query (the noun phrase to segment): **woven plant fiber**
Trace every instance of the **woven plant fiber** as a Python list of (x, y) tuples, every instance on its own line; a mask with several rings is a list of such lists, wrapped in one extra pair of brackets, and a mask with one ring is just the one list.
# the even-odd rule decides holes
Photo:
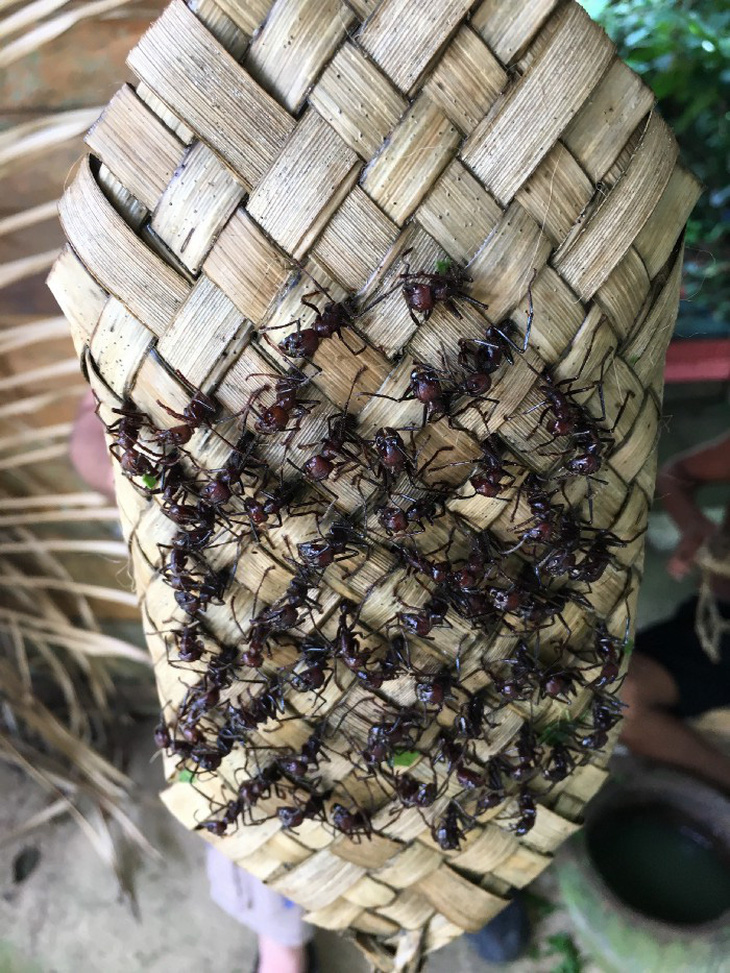
[[(195, 566), (229, 581), (203, 612), (183, 611), (171, 582), (170, 547), (180, 531), (158, 479), (117, 472), (118, 500), (168, 732), (174, 737), (196, 707), (209, 738), (233, 708), (247, 708), (266, 679), (283, 678), (283, 710), (256, 724), (211, 771), (165, 745), (166, 804), (189, 828), (219, 818), (242, 784), (278, 756), (298, 753), (314, 729), (326, 725), (324, 755), (307, 781), (324, 797), (324, 810), (293, 829), (281, 826), (275, 786), (222, 837), (200, 829), (221, 851), (306, 909), (310, 922), (354, 935), (377, 969), (417, 969), (424, 954), (487, 922), (549, 863), (555, 848), (579, 826), (582, 807), (603, 782), (609, 745), (576, 750), (564, 780), (549, 780), (537, 766), (513, 779), (496, 805), (477, 815), (446, 761), (434, 762), (438, 739), (478, 696), (489, 718), (468, 752), (474, 768), (500, 756), (514, 768), (527, 727), (546, 761), (557, 720), (589, 733), (601, 660), (588, 652), (605, 629), (623, 658), (641, 575), (644, 529), (653, 491), (664, 354), (677, 314), (684, 224), (699, 191), (645, 85), (621, 62), (605, 33), (572, 1), (369, 0), (175, 0), (131, 52), (128, 63), (137, 81), (121, 88), (87, 136), (90, 154), (79, 162), (60, 207), (68, 244), (50, 279), (120, 460), (120, 418), (143, 414), (140, 453), (151, 463), (172, 448), (159, 429), (195, 428), (179, 462), (189, 477), (175, 501), (199, 509), (201, 493), (230, 461), (244, 425), (255, 437), (255, 473), (241, 482)], [(455, 568), (480, 558), (474, 536), (486, 530), (505, 556), (487, 586), (506, 590), (521, 570), (541, 601), (564, 606), (533, 625), (506, 610), (473, 620), (451, 590), (440, 589), (450, 606), (445, 621), (415, 635), (403, 616), (422, 609), (437, 589), (415, 558), (446, 558)], [(546, 549), (525, 537), (536, 516), (528, 500), (535, 483), (542, 484), (558, 517), (580, 517), (583, 552), (599, 528), (614, 540), (606, 568), (590, 583), (567, 576), (538, 581)], [(414, 363), (431, 363), (445, 384), (457, 384), (491, 324), (513, 337), (483, 399), (424, 421), (424, 405), (406, 393)], [(374, 689), (340, 654), (317, 693), (301, 689), (302, 647), (314, 642), (332, 648), (350, 624), (373, 672), (397, 633), (407, 632), (410, 668)], [(426, 808), (404, 807), (393, 793), (403, 766), (370, 773), (360, 758), (371, 725), (398, 714), (428, 714), (399, 750), (416, 780), (438, 782), (438, 800)], [(595, 477), (560, 473), (585, 441), (552, 435), (545, 394), (561, 382), (574, 410), (603, 432)], [(346, 515), (349, 541), (322, 571), (294, 625), (270, 632), (309, 541), (325, 545)], [(554, 672), (580, 666), (573, 692), (535, 691), (512, 703), (499, 691), (522, 640)], [(322, 338), (308, 359), (283, 356), (278, 343), (312, 325), (317, 309), (351, 296), (356, 310), (339, 336)], [(340, 454), (338, 473), (314, 486), (303, 473), (346, 407), (354, 418), (359, 453)], [(443, 506), (396, 538), (383, 529), (378, 506), (415, 503), (429, 482), (445, 495)], [(288, 373), (302, 404), (282, 433), (262, 433), (266, 413)], [(407, 306), (403, 284), (431, 286), (434, 272), (453, 282), (455, 302), (437, 301), (432, 314)], [(487, 462), (481, 444), (487, 435), (506, 466), (495, 497), (475, 492), (469, 478)], [(297, 489), (284, 512), (256, 528), (250, 503), (284, 486)], [(377, 436), (385, 428), (399, 430), (408, 459), (390, 474), (377, 460)], [(373, 824), (351, 837), (332, 825), (333, 803), (366, 810)], [(444, 849), (437, 828), (452, 800), (466, 810), (458, 847)], [(201, 701), (206, 665), (232, 651), (219, 698)], [(195, 665), (178, 659), (179, 631), (192, 626), (206, 653)], [(264, 618), (270, 629), (259, 667), (240, 664)], [(217, 420), (187, 423), (196, 389), (211, 397)], [(423, 704), (423, 685), (440, 673), (451, 679), (442, 703)], [(519, 828), (525, 794), (540, 805), (530, 827)], [(286, 804), (305, 801), (285, 777)], [(532, 298), (530, 342), (521, 351)]]

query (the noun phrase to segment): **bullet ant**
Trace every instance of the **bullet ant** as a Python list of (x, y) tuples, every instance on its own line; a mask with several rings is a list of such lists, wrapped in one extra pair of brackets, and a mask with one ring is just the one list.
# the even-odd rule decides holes
[(213, 474), (212, 478), (199, 489), (199, 496), (205, 502), (216, 508), (228, 503), (235, 494), (235, 488), (242, 486), (242, 480), (244, 476), (250, 477), (254, 483), (258, 482), (262, 472), (267, 470), (266, 463), (252, 455), (257, 441), (251, 432), (244, 430), (224, 466), (219, 469), (208, 471)]
[(506, 792), (505, 777), (509, 777), (511, 768), (506, 760), (500, 756), (496, 756), (489, 759), (486, 764), (482, 785), (477, 797), (475, 813), (481, 814), (502, 804), (506, 799)]
[[(210, 818), (198, 824), (195, 830), (205, 830), (218, 837), (225, 835), (230, 827), (237, 827), (239, 818), (244, 819), (247, 812), (251, 817), (251, 811), (260, 800), (269, 796), (272, 786), (275, 786), (280, 776), (275, 768), (265, 768), (258, 776), (242, 783), (239, 787), (236, 798), (218, 807), (224, 813), (218, 818)], [(251, 823), (259, 823), (251, 819)]]
[(334, 481), (346, 473), (358, 468), (368, 470), (367, 464), (361, 458), (368, 446), (356, 430), (357, 418), (348, 411), (352, 395), (359, 378), (368, 368), (363, 366), (355, 375), (344, 408), (339, 412), (329, 417), (327, 421), (328, 433), (322, 441), (299, 445), (300, 449), (319, 446), (319, 452), (304, 463), (301, 472), (311, 481), (317, 483), (327, 480), (331, 477)]
[(487, 310), (488, 306), (469, 295), (466, 290), (471, 280), (462, 269), (452, 264), (448, 258), (436, 263), (436, 273), (412, 272), (407, 257), (412, 251), (411, 247), (403, 253), (405, 270), (399, 275), (399, 283), (383, 297), (401, 288), (412, 322), (419, 327), (429, 319), (437, 304), (443, 304), (458, 319), (463, 318), (456, 305), (456, 300), (463, 300), (476, 307)]
[[(371, 725), (368, 730), (366, 745), (359, 752), (367, 767), (372, 771), (384, 762), (392, 762), (397, 750), (413, 750), (417, 744), (418, 738), (425, 728), (422, 712), (412, 708), (404, 708), (390, 718)], [(356, 703), (345, 712), (339, 721), (335, 730), (339, 730), (342, 723), (358, 706), (370, 698), (366, 697)], [(375, 701), (375, 696), (370, 700)]]
[(274, 402), (262, 410), (257, 409), (253, 404), (272, 387), (267, 384), (252, 392), (245, 407), (240, 414), (245, 422), (249, 412), (255, 415), (254, 427), (255, 432), (262, 435), (269, 435), (287, 432), (289, 434), (284, 441), (285, 447), (289, 445), (301, 426), (302, 419), (321, 403), (317, 399), (299, 399), (296, 393), (310, 382), (310, 378), (296, 369), (294, 373), (285, 376), (271, 375), (257, 376), (274, 379)]
[(461, 842), (466, 836), (467, 832), (475, 826), (475, 820), (465, 812), (455, 800), (451, 800), (447, 806), (445, 813), (432, 824), (431, 835), (440, 848), (445, 851), (458, 851), (461, 847)]
[(361, 553), (361, 548), (365, 546), (363, 538), (351, 525), (343, 520), (332, 525), (326, 534), (320, 540), (303, 542), (297, 545), (297, 552), (301, 563), (307, 568), (319, 571), (323, 571), (332, 564), (349, 559)]
[(513, 758), (507, 755), (509, 768), (507, 772), (512, 779), (519, 782), (529, 779), (537, 773), (541, 759), (543, 755), (543, 750), (531, 723), (524, 719), (512, 748), (516, 754)]
[(212, 423), (218, 411), (218, 407), (212, 398), (202, 391), (191, 384), (181, 371), (176, 370), (175, 375), (193, 395), (189, 404), (184, 408), (182, 413), (178, 413), (165, 404), (158, 400), (157, 404), (174, 418), (180, 420), (182, 424), (166, 430), (158, 431), (155, 435), (156, 439), (163, 445), (179, 446), (188, 444), (194, 433), (202, 426), (206, 425), (212, 428)]
[(283, 756), (277, 757), (275, 762), (283, 774), (298, 784), (302, 782), (307, 773), (319, 771), (320, 760), (329, 761), (324, 752), (324, 742), (325, 724), (321, 722), (307, 739), (298, 752), (292, 751)]
[(282, 721), (278, 715), (285, 712), (285, 701), (286, 681), (282, 675), (277, 674), (262, 681), (253, 681), (264, 687), (255, 697), (248, 689), (249, 701), (244, 706), (241, 695), (237, 698), (237, 707), (229, 700), (227, 708), (225, 729), (232, 739), (245, 741), (248, 734), (270, 720)]
[(494, 324), (488, 325), (483, 338), (459, 338), (459, 353), (457, 359), (459, 365), (468, 372), (464, 382), (466, 391), (473, 395), (476, 390), (480, 394), (489, 390), (490, 385), (489, 376), (497, 370), (506, 359), (510, 365), (514, 364), (513, 351), (523, 355), (528, 348), (534, 316), (534, 308), (532, 294), (532, 284), (537, 274), (535, 269), (527, 286), (528, 311), (523, 342), (520, 346), (501, 328)]
[(394, 808), (390, 811), (392, 816), (399, 815), (402, 809), (413, 808), (425, 809), (433, 805), (438, 797), (438, 787), (435, 779), (429, 782), (421, 781), (409, 773), (402, 773), (394, 774), (386, 772), (381, 772), (381, 776), (390, 784), (396, 797), (401, 804), (401, 808)]
[(458, 673), (453, 673), (446, 667), (442, 667), (437, 673), (428, 675), (419, 674), (415, 689), (416, 698), (422, 703), (426, 709), (433, 708), (436, 712), (440, 712), (447, 700), (454, 698), (453, 691), (459, 685)]
[(326, 823), (325, 804), (324, 796), (310, 793), (307, 797), (306, 801), (287, 806), (280, 806), (272, 817), (278, 817), (283, 829), (289, 831), (294, 831), (303, 824), (305, 820), (319, 820)]
[(446, 617), (449, 609), (449, 604), (444, 598), (434, 594), (424, 605), (419, 608), (407, 605), (412, 611), (396, 613), (395, 619), (400, 627), (406, 634), (433, 641), (430, 637), (432, 630), (437, 627), (445, 627), (452, 628), (451, 624)]
[(223, 604), (223, 597), (231, 578), (231, 571), (228, 567), (218, 572), (210, 570), (196, 577), (192, 575), (171, 575), (168, 581), (175, 590), (174, 597), (177, 604), (185, 613), (194, 618), (205, 612), (210, 604)]
[(516, 821), (508, 829), (518, 836), (523, 836), (530, 832), (535, 825), (537, 813), (537, 808), (534, 798), (527, 787), (522, 787), (519, 792), (517, 800), (517, 804), (518, 812)]
[[(334, 301), (326, 289), (318, 286), (318, 289), (304, 295), (301, 300), (302, 305), (314, 312), (316, 318), (308, 328), (301, 328), (301, 317), (282, 325), (260, 329), (265, 332), (296, 326), (296, 331), (289, 334), (277, 344), (278, 349), (285, 357), (293, 359), (311, 359), (316, 353), (323, 340), (337, 337), (354, 356), (361, 354), (368, 346), (364, 343), (360, 349), (356, 350), (349, 345), (342, 334), (343, 329), (352, 329), (355, 319), (365, 313), (367, 308), (358, 313), (355, 299), (351, 295), (340, 301)], [(308, 299), (322, 295), (328, 300), (322, 309)]]
[(412, 502), (403, 509), (393, 504), (389, 504), (378, 507), (376, 511), (380, 523), (387, 534), (391, 537), (406, 533), (410, 535), (423, 533), (427, 530), (425, 524), (432, 526), (436, 520), (445, 515), (447, 510), (446, 503), (449, 494), (436, 491), (429, 495), (419, 498), (415, 498), (405, 494), (394, 494)]
[(581, 549), (584, 556), (580, 563), (572, 567), (569, 573), (571, 580), (583, 582), (590, 584), (599, 580), (610, 565), (614, 564), (616, 560), (611, 548), (622, 548), (628, 546), (636, 540), (645, 532), (646, 528), (630, 538), (622, 540), (609, 530), (590, 528), (586, 526), (585, 530), (594, 530), (595, 534), (594, 539)]
[(542, 771), (542, 776), (552, 783), (558, 783), (564, 780), (572, 773), (576, 766), (577, 762), (573, 756), (569, 747), (563, 743), (555, 743), (549, 753), (543, 764)]
[[(157, 477), (158, 467), (166, 462), (165, 454), (156, 452), (147, 445), (140, 444), (139, 435), (144, 430), (149, 430), (153, 435), (158, 432), (147, 415), (139, 410), (130, 399), (125, 399), (121, 407), (110, 410), (121, 417), (109, 425), (105, 425), (106, 433), (114, 439), (109, 448), (109, 452), (117, 461), (126, 477)], [(99, 416), (100, 402), (97, 398), (96, 414)]]
[(368, 813), (360, 808), (350, 809), (339, 803), (333, 803), (331, 810), (330, 823), (334, 830), (348, 837), (355, 843), (360, 844), (363, 838), (371, 839), (373, 832), (372, 822)]
[(453, 393), (444, 388), (441, 376), (437, 369), (425, 362), (415, 361), (411, 370), (409, 384), (404, 394), (400, 398), (381, 393), (360, 393), (371, 398), (380, 398), (400, 404), (407, 401), (419, 401), (423, 406), (423, 427), (429, 422), (434, 422), (450, 414), (450, 407)]
[(495, 725), (489, 721), (486, 711), (488, 707), (491, 709), (488, 698), (488, 691), (486, 687), (474, 693), (468, 694), (467, 700), (462, 705), (453, 720), (453, 732), (456, 738), (463, 737), (467, 740), (478, 740), (483, 738), (485, 734), (485, 727)]
[(477, 495), (493, 499), (507, 500), (498, 495), (516, 482), (516, 476), (507, 469), (507, 465), (500, 455), (500, 445), (496, 435), (489, 435), (479, 443), (481, 456), (476, 460), (476, 464), (472, 461), (461, 461), (438, 468), (440, 469), (462, 465), (476, 465), (476, 471), (468, 478), (474, 493), (458, 497), (459, 500), (468, 500)]
[(590, 684), (593, 689), (600, 690), (608, 686), (616, 685), (619, 680), (621, 666), (630, 643), (629, 635), (630, 629), (630, 621), (627, 617), (625, 634), (622, 642), (610, 635), (604, 622), (599, 622), (596, 628), (593, 646), (594, 654), (600, 661), (601, 668), (599, 674)]
[(510, 676), (503, 678), (497, 675), (493, 667), (484, 666), (484, 670), (492, 678), (494, 690), (507, 702), (524, 701), (531, 699), (537, 692), (541, 699), (547, 697), (567, 703), (577, 692), (576, 684), (584, 686), (585, 682), (579, 670), (574, 667), (561, 667), (559, 661), (543, 667), (539, 662), (536, 655), (532, 655), (525, 643), (520, 643), (515, 651), (515, 658), (500, 660), (498, 665), (510, 666)]

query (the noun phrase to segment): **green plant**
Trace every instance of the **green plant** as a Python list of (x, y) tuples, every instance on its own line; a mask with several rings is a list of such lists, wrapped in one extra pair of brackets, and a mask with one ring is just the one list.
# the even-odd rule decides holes
[(546, 944), (549, 948), (545, 950), (544, 956), (555, 956), (560, 957), (556, 964), (552, 969), (551, 973), (582, 973), (583, 967), (583, 962), (579, 951), (572, 936), (566, 932), (560, 932), (549, 937)]
[(688, 297), (710, 309), (718, 321), (730, 320), (730, 287), (727, 272), (730, 267), (730, 8), (725, 0), (582, 0), (587, 12), (602, 24), (616, 44), (622, 57), (654, 90), (662, 113), (677, 135), (686, 163), (707, 186), (689, 222), (687, 234), (688, 256), (685, 268), (685, 286)]

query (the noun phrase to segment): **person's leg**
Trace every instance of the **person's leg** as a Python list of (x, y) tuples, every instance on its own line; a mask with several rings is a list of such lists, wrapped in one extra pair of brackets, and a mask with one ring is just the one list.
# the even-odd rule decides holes
[(207, 871), (210, 884), (211, 898), (230, 915), (258, 934), (258, 973), (304, 973), (307, 969), (307, 945), (314, 935), (313, 927), (303, 921), (303, 910), (253, 877), (209, 845), (207, 851)]
[(680, 768), (717, 785), (725, 791), (730, 791), (730, 758), (712, 746), (671, 710), (680, 702), (680, 691), (670, 672), (656, 660), (637, 652), (632, 656), (627, 676), (621, 691), (621, 697), (627, 705), (620, 739), (635, 753)]

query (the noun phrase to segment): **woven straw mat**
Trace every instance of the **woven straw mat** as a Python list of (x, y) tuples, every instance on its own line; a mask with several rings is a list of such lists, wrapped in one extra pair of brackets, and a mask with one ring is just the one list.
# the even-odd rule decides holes
[[(597, 417), (600, 379), (614, 447), (595, 480), (566, 479), (564, 493), (577, 510), (592, 491), (593, 524), (627, 540), (597, 582), (578, 586), (591, 608), (571, 602), (540, 636), (540, 645), (590, 640), (598, 618), (622, 639), (641, 575), (643, 534), (653, 490), (664, 354), (676, 316), (682, 259), (681, 232), (699, 191), (645, 85), (617, 58), (614, 46), (576, 2), (441, 0), (174, 0), (133, 50), (127, 63), (139, 81), (122, 86), (86, 138), (91, 153), (79, 163), (62, 202), (61, 216), (68, 243), (49, 277), (108, 426), (120, 417), (110, 411), (132, 402), (161, 429), (180, 424), (160, 403), (182, 414), (196, 387), (214, 397), (226, 422), (199, 428), (186, 448), (199, 469), (221, 469), (244, 420), (252, 430), (277, 377), (294, 369), (275, 346), (313, 316), (301, 298), (325, 287), (333, 301), (356, 293), (361, 306), (395, 288), (339, 338), (322, 340), (312, 362), (297, 362), (311, 378), (302, 397), (314, 402), (287, 448), (284, 436), (260, 436), (256, 454), (293, 484), (331, 417), (349, 401), (359, 435), (372, 442), (378, 428), (412, 428), (419, 465), (444, 446), (438, 476), (455, 484), (448, 510), (410, 543), (458, 561), (453, 525), (466, 524), (514, 546), (531, 515), (518, 474), (495, 499), (473, 494), (467, 482), (485, 435), (483, 409), (425, 425), (421, 403), (403, 397), (413, 363), (454, 360), (460, 338), (478, 338), (491, 322), (524, 335), (530, 281), (535, 314), (528, 348), (492, 375), (488, 421), (513, 469), (546, 472), (556, 461), (544, 420), (540, 374), (547, 364)], [(316, 819), (286, 832), (274, 813), (263, 825), (242, 824), (225, 836), (204, 835), (227, 855), (306, 909), (311, 923), (354, 933), (377, 967), (389, 969), (483, 925), (548, 864), (556, 847), (578, 827), (582, 807), (604, 780), (605, 750), (577, 763), (572, 775), (542, 793), (534, 828), (517, 836), (515, 796), (482, 816), (455, 851), (443, 851), (430, 832), (436, 810), (400, 809), (347, 758), (382, 708), (341, 663), (318, 697), (289, 689), (285, 721), (273, 720), (250, 737), (254, 756), (237, 746), (216, 772), (180, 779), (180, 757), (166, 755), (166, 805), (189, 827), (197, 827), (277, 747), (300, 748), (315, 721), (328, 716), (341, 737), (318, 773), (342, 803), (375, 807), (373, 835), (354, 840)], [(161, 499), (122, 476), (116, 463), (119, 505), (160, 693), (169, 720), (192, 678), (171, 652), (170, 631), (186, 620), (162, 571), (176, 527), (161, 511)], [(205, 614), (201, 630), (225, 644), (239, 644), (251, 618), (281, 597), (293, 575), (297, 544), (322, 538), (335, 513), (294, 517), (254, 534), (237, 521), (243, 542), (212, 546), (205, 556), (216, 569), (239, 560), (235, 582)], [(398, 610), (427, 601), (424, 585), (383, 540), (370, 505), (367, 516), (368, 552), (328, 566), (318, 597), (318, 630), (333, 637), (343, 596), (360, 606), (358, 637), (380, 645)], [(461, 674), (472, 692), (490, 681), (482, 665), (510, 657), (517, 640), (508, 627), (488, 635), (457, 616), (426, 639), (411, 638), (412, 665), (431, 673), (460, 653)], [(485, 307), (457, 298), (459, 316), (441, 302), (430, 317), (411, 316), (399, 284), (405, 270), (431, 272), (447, 258), (471, 278), (462, 291)], [(566, 702), (536, 698), (496, 708), (478, 758), (509, 751), (524, 720), (543, 726), (565, 715)], [(372, 478), (343, 475), (317, 494), (360, 517)], [(296, 631), (270, 645), (263, 672), (291, 665), (313, 622), (305, 612)], [(384, 683), (379, 698), (413, 707), (413, 678)], [(424, 752), (461, 703), (449, 699), (418, 748)], [(260, 674), (246, 669), (225, 698), (245, 698)], [(574, 718), (589, 704), (583, 689), (570, 704)], [(430, 764), (424, 759), (410, 771), (430, 780)], [(395, 489), (412, 496), (416, 488), (405, 477)]]

